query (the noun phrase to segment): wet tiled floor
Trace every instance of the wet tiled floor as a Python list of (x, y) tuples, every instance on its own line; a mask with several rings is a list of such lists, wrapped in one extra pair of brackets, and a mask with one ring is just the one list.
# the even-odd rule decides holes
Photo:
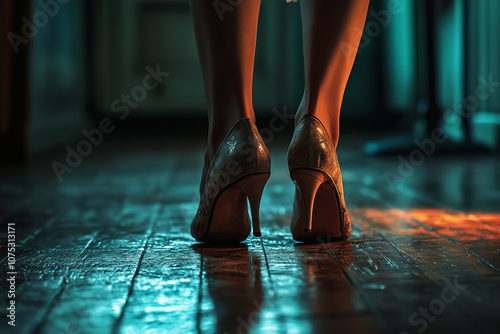
[(23, 169), (2, 169), (0, 176), (0, 204), (2, 265), (1, 306), (5, 311), (9, 304), (7, 235), (8, 224), (15, 228), (15, 328), (9, 326), (6, 310), (0, 324), (0, 333), (389, 333), (499, 333), (500, 285), (500, 163), (495, 157), (430, 157), (392, 188), (387, 180), (388, 171), (398, 175), (399, 158), (372, 158), (348, 147), (339, 149), (347, 202), (353, 222), (353, 235), (348, 241), (305, 244), (293, 242), (289, 232), (294, 188), (288, 177), (285, 155), (286, 143), (272, 143), (272, 176), (265, 190), (261, 207), (263, 234), (261, 238), (251, 237), (242, 244), (220, 246), (197, 243), (189, 236), (189, 224), (196, 210), (203, 149), (202, 141), (162, 139), (132, 139), (114, 138), (99, 147), (59, 183), (51, 167), (52, 159), (42, 159)]

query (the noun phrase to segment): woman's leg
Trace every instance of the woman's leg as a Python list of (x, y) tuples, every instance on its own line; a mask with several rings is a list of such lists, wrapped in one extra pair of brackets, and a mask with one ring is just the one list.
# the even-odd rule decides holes
[(199, 56), (204, 79), (209, 121), (209, 133), (206, 160), (210, 162), (218, 146), (235, 123), (242, 118), (250, 118), (255, 121), (252, 102), (252, 85), (257, 26), (260, 4), (260, 0), (237, 1), (233, 7), (223, 8), (215, 8), (213, 2), (208, 0), (190, 0), (191, 10), (193, 17)]
[(303, 99), (297, 114), (296, 121), (304, 114), (311, 114), (319, 118), (329, 133), (333, 144), (337, 145), (339, 134), (339, 121), (340, 109), (344, 92), (354, 61), (356, 53), (351, 50), (357, 50), (365, 22), (368, 8), (369, 0), (300, 0), (302, 13), (304, 48), (305, 74), (305, 89)]

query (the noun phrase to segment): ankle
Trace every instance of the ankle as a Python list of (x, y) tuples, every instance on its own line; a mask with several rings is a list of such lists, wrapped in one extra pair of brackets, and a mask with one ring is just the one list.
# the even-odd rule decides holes
[(314, 108), (306, 108), (305, 103), (301, 103), (296, 115), (295, 121), (296, 125), (304, 115), (312, 115), (318, 118), (327, 131), (330, 138), (335, 148), (337, 147), (338, 140), (339, 136), (339, 122), (338, 118), (339, 114), (338, 112), (331, 112), (331, 110), (326, 110), (316, 105)]
[(219, 118), (214, 120), (210, 120), (209, 125), (208, 137), (207, 144), (207, 156), (210, 162), (212, 160), (219, 146), (226, 136), (236, 123), (242, 119), (249, 118), (255, 123), (255, 116), (253, 112), (231, 113), (230, 117)]

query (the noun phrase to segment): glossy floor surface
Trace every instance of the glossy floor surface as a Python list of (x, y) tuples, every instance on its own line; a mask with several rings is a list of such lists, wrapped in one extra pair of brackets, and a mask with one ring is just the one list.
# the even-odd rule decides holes
[[(430, 156), (420, 164), (404, 163), (398, 157), (374, 158), (359, 153), (356, 139), (344, 136), (339, 151), (347, 202), (353, 222), (353, 235), (347, 242), (295, 243), (289, 233), (294, 188), (288, 176), (285, 152), (287, 143), (275, 141), (269, 145), (272, 156), (272, 172), (261, 206), (263, 236), (236, 245), (216, 246), (197, 243), (189, 236), (189, 225), (197, 207), (197, 192), (202, 163), (203, 141), (183, 138), (119, 138), (111, 136), (59, 183), (51, 167), (53, 158), (38, 161), (23, 169), (0, 169), (0, 204), (2, 265), (0, 333), (416, 333), (500, 333), (500, 160), (496, 157)], [(9, 223), (15, 223), (16, 258), (15, 303), (15, 328), (7, 325), (6, 308), (11, 299), (7, 298), (7, 229)], [(403, 160), (416, 162), (417, 155)], [(64, 151), (56, 159), (63, 163)]]

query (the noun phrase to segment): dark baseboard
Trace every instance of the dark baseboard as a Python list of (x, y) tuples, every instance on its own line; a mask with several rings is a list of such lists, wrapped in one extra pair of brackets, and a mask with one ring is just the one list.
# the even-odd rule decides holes
[[(146, 136), (155, 135), (153, 136), (192, 134), (206, 135), (208, 127), (208, 120), (206, 116), (184, 117), (175, 116), (177, 117), (139, 118), (128, 118), (124, 120), (115, 119), (112, 123), (117, 124), (116, 135)], [(341, 129), (346, 132), (367, 131), (373, 132), (384, 131), (411, 131), (411, 129), (406, 129), (407, 126), (403, 126), (403, 117), (399, 115), (393, 115), (383, 119), (369, 116), (363, 118), (357, 117), (342, 116), (341, 121)], [(273, 119), (276, 116), (259, 116), (257, 119), (257, 125), (259, 129), (270, 128), (274, 125), (278, 128), (280, 133), (293, 133), (294, 126), (292, 118), (284, 122)], [(96, 118), (94, 122), (98, 123), (99, 119)]]

